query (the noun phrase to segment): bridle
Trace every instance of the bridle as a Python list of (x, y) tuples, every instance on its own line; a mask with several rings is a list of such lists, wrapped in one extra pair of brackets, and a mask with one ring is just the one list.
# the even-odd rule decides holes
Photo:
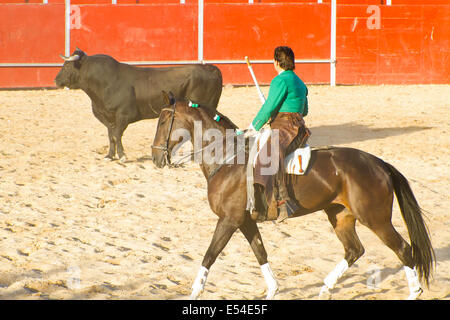
[(164, 157), (168, 166), (172, 166), (171, 165), (169, 154), (169, 146), (170, 138), (173, 126), (175, 115), (175, 107), (176, 103), (174, 103), (172, 108), (163, 108), (160, 112), (167, 111), (168, 111), (172, 113), (170, 121), (169, 131), (167, 137), (166, 141), (164, 145), (157, 146), (152, 144), (151, 148), (153, 149), (162, 150), (164, 154)]
[[(175, 117), (176, 105), (176, 101), (171, 109), (167, 107), (162, 109), (161, 112), (166, 111), (171, 112), (171, 116), (169, 130), (165, 144), (157, 146), (152, 144), (151, 148), (153, 149), (162, 150), (164, 154), (163, 155), (166, 162), (167, 166), (172, 167), (177, 167), (181, 164), (181, 161), (191, 157), (196, 154), (214, 146), (214, 145), (218, 143), (222, 143), (222, 141), (216, 141), (204, 147), (199, 150), (192, 152), (188, 155), (183, 157), (176, 162), (178, 163), (172, 164), (169, 155), (169, 146), (170, 138), (172, 131)], [(212, 172), (208, 178), (208, 180), (217, 173), (218, 169), (219, 170), (226, 164), (237, 156), (237, 152), (230, 157), (224, 161)]]

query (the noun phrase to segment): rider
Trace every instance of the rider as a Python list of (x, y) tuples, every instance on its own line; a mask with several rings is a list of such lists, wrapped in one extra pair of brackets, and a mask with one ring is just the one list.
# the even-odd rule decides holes
[[(268, 97), (246, 131), (246, 136), (253, 136), (269, 121), (272, 130), (278, 129), (279, 137), (279, 150), (277, 150), (279, 159), (277, 164), (278, 173), (273, 175), (277, 177), (275, 186), (278, 186), (278, 196), (276, 195), (279, 212), (278, 222), (280, 222), (288, 217), (288, 205), (291, 212), (295, 211), (297, 207), (295, 202), (290, 199), (284, 176), (284, 157), (299, 147), (303, 147), (311, 132), (306, 127), (303, 119), (308, 113), (307, 87), (301, 79), (294, 73), (295, 65), (295, 59), (293, 50), (286, 46), (280, 46), (274, 49), (274, 67), (278, 74), (271, 82)], [(264, 175), (258, 172), (258, 164), (256, 167), (254, 180), (255, 190), (260, 193), (259, 197), (270, 184), (274, 182), (272, 176), (268, 175)], [(264, 148), (267, 148), (266, 154), (270, 153), (270, 144), (271, 138)]]

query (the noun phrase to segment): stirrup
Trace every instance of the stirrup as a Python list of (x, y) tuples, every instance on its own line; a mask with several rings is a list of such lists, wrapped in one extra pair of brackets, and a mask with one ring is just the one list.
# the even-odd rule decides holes
[(278, 218), (277, 219), (277, 223), (280, 223), (289, 218), (299, 209), (295, 202), (289, 199), (288, 199), (277, 202), (277, 209), (279, 212)]
[(288, 218), (289, 218), (289, 212), (288, 214), (287, 204), (285, 200), (284, 200), (277, 203), (277, 209), (279, 212), (277, 220), (277, 223), (281, 223)]

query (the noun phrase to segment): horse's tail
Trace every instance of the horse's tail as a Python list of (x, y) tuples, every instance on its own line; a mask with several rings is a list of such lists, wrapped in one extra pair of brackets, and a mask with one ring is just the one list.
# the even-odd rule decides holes
[(432, 270), (435, 265), (435, 255), (429, 236), (429, 232), (422, 216), (423, 213), (415, 197), (407, 180), (398, 170), (386, 162), (385, 164), (391, 175), (395, 192), (403, 218), (406, 224), (411, 242), (412, 252), (412, 257), (416, 267), (420, 280), (424, 280), (428, 286)]

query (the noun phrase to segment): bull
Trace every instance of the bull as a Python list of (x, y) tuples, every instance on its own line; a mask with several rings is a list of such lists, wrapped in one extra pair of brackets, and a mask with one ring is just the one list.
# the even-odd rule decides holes
[(140, 120), (157, 118), (164, 104), (162, 91), (172, 91), (176, 99), (188, 99), (208, 108), (216, 110), (222, 90), (222, 73), (216, 66), (205, 64), (189, 65), (173, 67), (145, 67), (138, 67), (119, 62), (110, 56), (102, 54), (88, 56), (85, 52), (77, 48), (70, 57), (60, 55), (65, 61), (55, 80), (56, 86), (83, 90), (92, 101), (92, 110), (95, 117), (107, 127), (109, 140), (109, 151), (104, 159), (111, 160), (115, 159), (116, 153), (121, 162), (126, 161), (122, 140), (123, 133), (129, 124)]

